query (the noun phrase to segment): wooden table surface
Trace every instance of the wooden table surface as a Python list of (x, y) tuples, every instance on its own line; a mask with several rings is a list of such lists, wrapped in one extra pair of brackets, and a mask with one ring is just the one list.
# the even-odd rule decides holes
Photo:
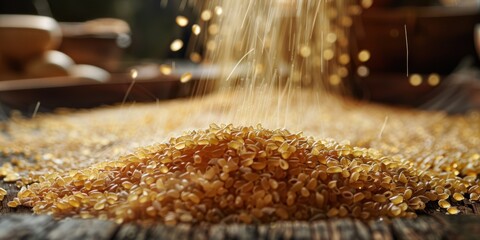
[(334, 219), (311, 222), (279, 222), (271, 224), (254, 225), (236, 224), (217, 224), (179, 225), (175, 227), (171, 227), (160, 224), (145, 226), (130, 223), (119, 225), (113, 222), (94, 219), (87, 220), (77, 219), (66, 219), (58, 221), (46, 215), (32, 215), (31, 210), (25, 207), (10, 208), (5, 205), (14, 198), (18, 190), (14, 184), (7, 184), (0, 181), (0, 186), (6, 189), (9, 193), (1, 203), (0, 210), (0, 240), (21, 239), (126, 239), (261, 239), (387, 239), (391, 240), (404, 239), (480, 239), (480, 204), (471, 204), (466, 201), (459, 208), (463, 214), (455, 216), (449, 216), (435, 209), (434, 204), (430, 204), (427, 211), (420, 213), (417, 219), (405, 219), (381, 220), (365, 222), (354, 219)]

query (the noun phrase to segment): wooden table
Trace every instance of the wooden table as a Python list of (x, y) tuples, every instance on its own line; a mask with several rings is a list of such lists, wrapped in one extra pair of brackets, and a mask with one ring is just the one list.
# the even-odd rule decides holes
[(53, 219), (49, 216), (43, 215), (32, 215), (30, 209), (25, 207), (10, 208), (5, 205), (14, 198), (18, 190), (14, 184), (8, 184), (1, 182), (0, 186), (6, 189), (9, 193), (1, 203), (0, 214), (0, 240), (21, 239), (96, 239), (100, 240), (107, 239), (188, 239), (326, 239), (463, 239), (480, 239), (480, 204), (470, 204), (466, 202), (460, 208), (463, 215), (449, 216), (437, 211), (433, 205), (429, 206), (427, 212), (419, 213), (419, 217), (415, 219), (399, 219), (363, 222), (355, 219), (335, 219), (310, 222), (280, 222), (271, 224), (255, 225), (233, 224), (219, 224), (179, 225), (175, 227), (171, 227), (160, 224), (149, 226), (143, 226), (131, 223), (119, 225), (113, 222), (94, 219), (87, 220), (77, 219), (66, 219), (59, 221)]

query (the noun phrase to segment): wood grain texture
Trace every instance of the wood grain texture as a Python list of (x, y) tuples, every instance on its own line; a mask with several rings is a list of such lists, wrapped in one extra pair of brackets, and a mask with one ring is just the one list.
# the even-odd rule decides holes
[(47, 239), (56, 240), (61, 240), (66, 238), (71, 239), (79, 240), (86, 239), (110, 239), (117, 230), (118, 225), (112, 222), (99, 220), (95, 219), (90, 220), (70, 219), (66, 219), (61, 221), (52, 221), (55, 226), (51, 228), (51, 229), (46, 236)]
[(457, 216), (421, 216), (415, 219), (395, 219), (391, 221), (371, 221), (367, 223), (358, 220), (346, 219), (325, 220), (313, 222), (280, 222), (271, 224), (255, 225), (234, 224), (194, 225), (183, 224), (173, 227), (157, 224), (146, 226), (131, 223), (119, 225), (112, 222), (94, 219), (85, 220), (81, 219), (68, 219), (57, 221), (48, 216), (38, 216), (23, 214), (7, 214), (0, 217), (0, 240), (31, 239), (95, 239), (102, 240), (133, 239), (137, 240), (148, 239), (171, 239), (175, 240), (186, 239), (229, 239), (233, 240), (252, 239), (377, 239), (427, 239), (431, 240), (442, 239), (480, 239), (480, 217), (471, 215)]

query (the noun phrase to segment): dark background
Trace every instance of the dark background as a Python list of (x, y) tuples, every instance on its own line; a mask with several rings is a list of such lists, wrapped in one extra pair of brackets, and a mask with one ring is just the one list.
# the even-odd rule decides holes
[[(0, 0), (0, 14), (28, 14), (50, 16), (61, 22), (78, 22), (90, 20), (98, 18), (116, 18), (124, 20), (130, 25), (132, 33), (132, 44), (125, 54), (125, 58), (133, 60), (140, 59), (172, 59), (185, 57), (185, 48), (177, 52), (170, 51), (169, 45), (175, 39), (180, 38), (187, 42), (189, 38), (191, 26), (198, 15), (193, 7), (186, 3), (190, 1), (171, 0), (165, 1), (167, 4), (163, 5), (164, 0), (84, 0), (80, 1), (76, 0)], [(175, 23), (175, 18), (178, 14), (190, 18), (189, 26), (182, 28), (178, 27)]]

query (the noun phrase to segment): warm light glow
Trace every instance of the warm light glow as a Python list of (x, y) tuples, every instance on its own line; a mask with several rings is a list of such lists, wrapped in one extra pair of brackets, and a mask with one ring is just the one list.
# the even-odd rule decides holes
[(337, 70), (339, 76), (343, 78), (347, 77), (349, 73), (349, 71), (346, 67), (342, 66), (343, 67), (339, 67)]
[(130, 74), (130, 75), (132, 79), (136, 79), (138, 76), (138, 71), (135, 69), (131, 69)]
[(172, 67), (169, 65), (163, 64), (161, 65), (160, 65), (159, 69), (162, 74), (165, 75), (170, 75), (172, 72)]
[(361, 77), (367, 77), (369, 74), (369, 69), (365, 66), (359, 66), (357, 69), (357, 74)]
[(341, 79), (340, 76), (339, 76), (335, 74), (334, 74), (329, 77), (329, 81), (331, 85), (339, 85), (341, 83)]
[(300, 51), (300, 55), (305, 58), (310, 56), (311, 54), (311, 50), (309, 46), (303, 45), (305, 46), (301, 46)]
[(345, 65), (347, 65), (350, 61), (350, 56), (347, 54), (342, 54), (340, 55), (338, 60), (340, 64)]
[(409, 83), (413, 86), (417, 86), (421, 85), (423, 81), (422, 77), (418, 74), (415, 74), (411, 75), (409, 79)]
[(192, 27), (192, 31), (194, 35), (199, 35), (201, 32), (201, 28), (198, 24), (194, 24)]
[(180, 79), (181, 84), (182, 83), (186, 83), (190, 81), (192, 78), (192, 74), (188, 72), (183, 74), (182, 75)]
[(372, 6), (373, 2), (373, 0), (362, 0), (361, 3), (362, 7), (366, 9), (366, 8), (370, 8)]
[(182, 15), (176, 17), (176, 21), (177, 25), (181, 26), (179, 27), (183, 27), (187, 26), (189, 21), (188, 20), (185, 16), (180, 16)]
[(212, 12), (209, 10), (204, 10), (201, 14), (201, 19), (204, 21), (209, 21), (212, 17)]
[(431, 86), (437, 86), (440, 82), (440, 76), (438, 74), (434, 73), (430, 74), (427, 80), (428, 84)]
[(335, 43), (333, 42), (337, 41), (337, 35), (335, 33), (331, 32), (327, 34), (326, 37), (327, 42), (331, 43)]
[(208, 33), (212, 35), (216, 35), (219, 31), (219, 26), (217, 24), (213, 24), (209, 26), (208, 29)]
[(216, 15), (218, 15), (218, 16), (223, 14), (223, 8), (219, 6), (216, 6), (214, 9)]
[(334, 55), (334, 51), (331, 49), (328, 49), (324, 50), (323, 54), (323, 58), (326, 60), (330, 60), (333, 59)]
[(179, 39), (177, 39), (173, 41), (170, 46), (170, 49), (175, 52), (180, 50), (181, 48), (182, 50), (183, 45), (183, 41)]
[(193, 62), (197, 63), (201, 62), (202, 58), (202, 57), (199, 53), (195, 52), (194, 52), (190, 54), (190, 60)]
[(358, 53), (358, 57), (359, 61), (363, 62), (367, 62), (370, 58), (371, 56), (369, 51), (367, 50), (363, 50)]

